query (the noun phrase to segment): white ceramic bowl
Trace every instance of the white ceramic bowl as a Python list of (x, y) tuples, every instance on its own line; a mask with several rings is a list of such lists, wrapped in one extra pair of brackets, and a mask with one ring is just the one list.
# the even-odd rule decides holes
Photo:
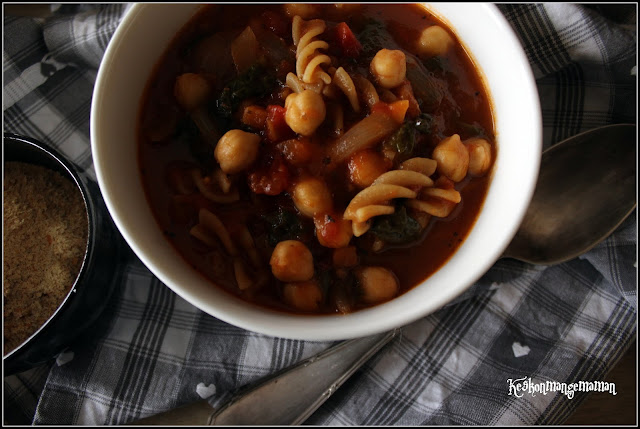
[(437, 310), (467, 289), (497, 261), (517, 230), (527, 208), (536, 183), (542, 146), (540, 105), (534, 78), (520, 43), (507, 22), (494, 5), (477, 3), (454, 4), (444, 3), (429, 5), (430, 10), (450, 25), (466, 46), (485, 76), (494, 107), (498, 153), (493, 178), (483, 209), (467, 239), (451, 259), (425, 282), (387, 303), (347, 315), (321, 316), (299, 316), (271, 311), (250, 305), (211, 285), (185, 262), (162, 234), (147, 203), (137, 163), (136, 123), (142, 92), (154, 65), (176, 33), (198, 9), (198, 5), (185, 4), (136, 4), (130, 9), (115, 33), (104, 56), (96, 82), (91, 113), (91, 134), (93, 157), (98, 180), (107, 206), (119, 230), (138, 257), (160, 280), (185, 300), (214, 317), (242, 328), (271, 336), (310, 340), (337, 340), (370, 335), (406, 325)]

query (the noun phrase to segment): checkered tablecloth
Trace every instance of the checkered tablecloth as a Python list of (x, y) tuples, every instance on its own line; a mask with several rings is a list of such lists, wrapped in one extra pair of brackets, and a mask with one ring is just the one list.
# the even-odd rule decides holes
[[(511, 425), (562, 424), (589, 393), (560, 391), (558, 385), (602, 380), (637, 337), (637, 218), (635, 212), (613, 235), (580, 258), (548, 268), (502, 258), (462, 296), (439, 311), (403, 328), (401, 335), (362, 368), (305, 423), (315, 425)], [(113, 268), (122, 272), (124, 279), (103, 317), (104, 335), (71, 346), (50, 364), (4, 378), (4, 423), (14, 424), (101, 425), (123, 424), (204, 398), (216, 407), (238, 388), (327, 348), (330, 344), (274, 338), (242, 330), (211, 317), (183, 300), (157, 280), (131, 251), (124, 265)], [(543, 115), (545, 148), (576, 133), (607, 124), (636, 122), (637, 90), (637, 5), (592, 5), (546, 3), (497, 5), (520, 39), (530, 61), (538, 85)], [(92, 91), (101, 57), (128, 4), (61, 5), (47, 20), (3, 15), (3, 131), (34, 137), (57, 148), (92, 175), (89, 124)], [(514, 386), (526, 387), (519, 379), (533, 386), (551, 386), (548, 392), (517, 391)]]

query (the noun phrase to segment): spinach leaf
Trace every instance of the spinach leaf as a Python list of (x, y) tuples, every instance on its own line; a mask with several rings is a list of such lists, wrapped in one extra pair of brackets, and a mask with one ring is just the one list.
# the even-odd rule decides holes
[(380, 216), (375, 219), (370, 231), (383, 241), (392, 244), (404, 244), (417, 239), (421, 231), (421, 226), (415, 219), (408, 215), (404, 206), (400, 206), (395, 212), (389, 215)]
[(415, 146), (415, 137), (416, 129), (413, 122), (409, 121), (404, 123), (401, 127), (384, 142), (384, 146), (395, 151), (400, 155), (408, 157), (412, 154)]
[(253, 65), (243, 73), (229, 83), (222, 91), (216, 102), (217, 113), (222, 117), (226, 119), (230, 119), (235, 111), (243, 100), (252, 97), (263, 97), (269, 95), (277, 83), (275, 76), (271, 73), (261, 64), (259, 63)]
[(432, 115), (422, 112), (418, 117), (414, 119), (414, 125), (417, 131), (424, 134), (431, 134), (433, 131), (434, 119)]
[(270, 246), (275, 247), (281, 241), (293, 239), (299, 239), (307, 235), (307, 229), (296, 214), (292, 212), (279, 207), (277, 211), (264, 215), (263, 218), (267, 227), (267, 241)]
[(373, 18), (368, 18), (361, 30), (357, 33), (356, 37), (363, 47), (363, 50), (361, 56), (368, 59), (373, 58), (378, 51), (383, 48), (392, 49), (399, 49), (397, 44), (382, 21), (377, 20)]
[(422, 113), (414, 119), (408, 120), (393, 134), (384, 142), (385, 148), (393, 150), (397, 152), (400, 160), (407, 159), (412, 156), (414, 150), (417, 137), (417, 133), (429, 134), (432, 132), (433, 118), (430, 114)]
[(465, 122), (458, 120), (456, 123), (457, 127), (462, 131), (460, 133), (462, 138), (471, 137), (478, 137), (491, 138), (486, 131), (482, 125), (475, 121), (471, 123)]

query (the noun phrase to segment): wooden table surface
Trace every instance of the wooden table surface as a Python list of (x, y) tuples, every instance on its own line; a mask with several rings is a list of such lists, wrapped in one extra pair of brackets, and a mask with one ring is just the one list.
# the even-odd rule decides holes
[(566, 420), (565, 425), (630, 425), (637, 426), (638, 421), (637, 402), (637, 345), (635, 341), (628, 351), (611, 371), (604, 380), (596, 380), (616, 383), (617, 396), (607, 393), (592, 393), (578, 408), (570, 418)]

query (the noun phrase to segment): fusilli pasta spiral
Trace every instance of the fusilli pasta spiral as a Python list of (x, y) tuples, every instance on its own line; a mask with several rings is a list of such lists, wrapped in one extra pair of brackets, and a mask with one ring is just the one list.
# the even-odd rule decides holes
[(371, 81), (365, 77), (356, 73), (352, 78), (356, 88), (367, 105), (370, 108), (380, 100), (379, 95), (375, 87)]
[(406, 205), (414, 209), (419, 210), (437, 217), (445, 218), (452, 212), (455, 207), (461, 200), (461, 195), (456, 189), (444, 189), (434, 187), (421, 190), (419, 198), (411, 200), (406, 202)]
[(418, 190), (433, 186), (433, 180), (421, 172), (408, 169), (398, 169), (389, 171), (381, 175), (368, 187), (359, 192), (350, 202), (344, 213), (344, 218), (352, 221), (353, 232), (356, 237), (365, 233), (370, 227), (369, 220), (376, 216), (391, 214), (396, 210), (390, 201), (399, 198), (412, 200), (418, 197)]
[(293, 41), (296, 48), (296, 74), (301, 81), (307, 83), (313, 83), (321, 81), (327, 84), (331, 84), (331, 76), (321, 68), (321, 64), (330, 64), (331, 60), (329, 56), (319, 51), (325, 50), (329, 47), (328, 43), (322, 40), (316, 38), (325, 31), (326, 27), (325, 21), (320, 19), (315, 19), (307, 21), (303, 20), (300, 16), (293, 17), (292, 30)]
[[(459, 192), (451, 187), (447, 189), (430, 186), (420, 190), (418, 198), (406, 202), (407, 206), (416, 210), (438, 217), (447, 217), (461, 200), (461, 196)], [(437, 163), (434, 159), (417, 157), (406, 160), (400, 165), (400, 169), (419, 172), (425, 175), (430, 176), (435, 173), (437, 167)]]
[(228, 254), (233, 257), (233, 267), (237, 285), (240, 290), (245, 290), (259, 285), (266, 281), (266, 277), (254, 242), (250, 233), (245, 225), (241, 225), (238, 232), (238, 242), (246, 254), (252, 266), (250, 269), (244, 261), (227, 228), (218, 217), (207, 209), (201, 209), (198, 214), (198, 219), (199, 223), (192, 227), (189, 234), (211, 247), (216, 246), (216, 241), (219, 240)]
[(287, 86), (295, 93), (299, 93), (305, 90), (312, 90), (318, 93), (322, 93), (323, 89), (325, 86), (324, 82), (320, 81), (313, 83), (308, 83), (301, 81), (297, 75), (293, 73), (288, 73), (285, 82)]
[(213, 177), (221, 192), (215, 192), (217, 191), (211, 182), (211, 177), (205, 178), (199, 169), (193, 169), (191, 172), (193, 181), (201, 194), (206, 198), (217, 203), (228, 204), (239, 200), (239, 194), (237, 189), (232, 189), (232, 185), (228, 178), (221, 170), (214, 172)]
[(352, 108), (355, 112), (360, 112), (360, 105), (358, 97), (358, 93), (356, 87), (352, 78), (349, 74), (343, 67), (339, 67), (334, 73), (332, 82), (343, 92), (349, 101)]
[(210, 246), (216, 246), (216, 237), (221, 241), (227, 253), (235, 257), (238, 253), (236, 246), (235, 246), (227, 229), (218, 217), (207, 209), (200, 209), (198, 216), (199, 223), (192, 227), (190, 231), (191, 235), (197, 238), (201, 241)]

